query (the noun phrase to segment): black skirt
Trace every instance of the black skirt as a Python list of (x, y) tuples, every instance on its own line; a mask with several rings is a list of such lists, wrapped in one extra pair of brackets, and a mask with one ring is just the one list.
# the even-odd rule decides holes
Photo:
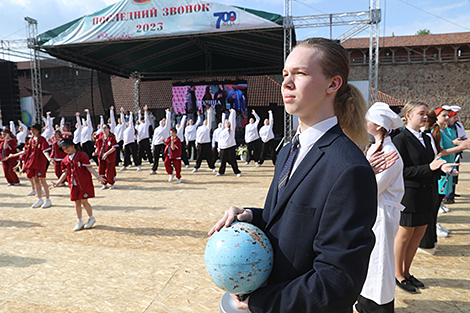
[(399, 225), (405, 227), (415, 227), (427, 225), (432, 221), (432, 211), (424, 211), (426, 212), (413, 213), (401, 212), (400, 222)]

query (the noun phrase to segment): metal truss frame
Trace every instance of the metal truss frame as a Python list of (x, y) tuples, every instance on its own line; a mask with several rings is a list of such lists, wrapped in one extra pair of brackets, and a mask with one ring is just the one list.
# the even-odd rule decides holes
[(38, 32), (37, 21), (29, 17), (25, 17), (25, 21), (27, 22), (27, 28), (28, 32), (27, 45), (29, 49), (30, 53), (32, 89), (32, 94), (34, 102), (35, 112), (36, 110), (35, 121), (37, 123), (41, 123), (43, 114), (42, 93), (41, 75), (40, 68), (39, 50), (35, 48), (39, 45), (37, 39)]
[[(370, 0), (370, 4), (369, 11), (351, 12), (305, 16), (298, 16), (294, 17), (291, 15), (292, 9), (292, 0), (285, 0), (284, 3), (284, 62), (292, 49), (292, 33), (294, 28), (303, 28), (324, 27), (343, 26), (352, 25), (351, 29), (345, 32), (335, 39), (342, 43), (352, 37), (369, 27), (370, 27), (369, 62), (369, 86), (370, 104), (374, 103), (377, 99), (378, 81), (379, 47), (379, 24), (381, 19), (380, 0)], [(292, 116), (285, 111), (284, 116), (284, 144), (287, 144), (292, 138), (293, 129), (292, 128)]]

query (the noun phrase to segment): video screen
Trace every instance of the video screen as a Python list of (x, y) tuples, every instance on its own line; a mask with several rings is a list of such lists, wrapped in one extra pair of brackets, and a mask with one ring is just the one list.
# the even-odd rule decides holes
[(238, 83), (221, 83), (213, 82), (208, 84), (178, 85), (173, 85), (172, 89), (173, 99), (173, 108), (176, 113), (186, 114), (194, 112), (198, 110), (202, 112), (204, 107), (208, 105), (212, 106), (215, 110), (217, 106), (220, 106), (216, 109), (228, 110), (232, 108), (239, 109), (242, 107), (246, 108), (247, 104), (247, 86), (246, 82)]

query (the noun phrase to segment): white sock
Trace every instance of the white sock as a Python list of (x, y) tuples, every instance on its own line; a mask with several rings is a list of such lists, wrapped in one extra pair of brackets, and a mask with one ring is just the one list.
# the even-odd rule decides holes
[(90, 218), (88, 219), (94, 219), (94, 216), (92, 215), (88, 217)]
[(80, 218), (79, 217), (78, 222), (82, 223), (84, 221), (82, 220), (84, 219)]

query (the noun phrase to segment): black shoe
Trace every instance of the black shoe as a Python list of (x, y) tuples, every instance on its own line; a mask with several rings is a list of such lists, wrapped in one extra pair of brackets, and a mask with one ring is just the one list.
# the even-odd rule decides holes
[(458, 194), (453, 195), (456, 197), (462, 197), (460, 196), (462, 195)]
[(408, 278), (407, 279), (411, 285), (417, 288), (424, 289), (426, 288), (424, 284), (425, 283), (423, 283), (412, 275)]
[(414, 294), (418, 293), (418, 290), (406, 279), (400, 282), (396, 279), (396, 285), (401, 289), (406, 292)]

